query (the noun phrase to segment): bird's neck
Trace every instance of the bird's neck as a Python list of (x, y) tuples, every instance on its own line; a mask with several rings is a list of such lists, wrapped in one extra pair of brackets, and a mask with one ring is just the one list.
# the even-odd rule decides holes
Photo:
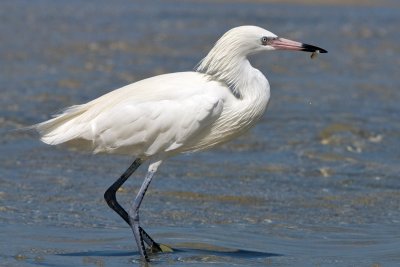
[[(237, 55), (221, 57), (211, 54), (212, 50), (200, 63), (197, 68), (197, 71), (208, 75), (214, 79), (225, 83), (231, 90), (234, 95), (239, 98), (246, 98), (257, 94), (257, 89), (261, 90), (265, 89), (264, 85), (268, 83), (265, 77), (256, 69), (252, 67), (246, 56)], [(255, 84), (258, 80), (261, 84)]]

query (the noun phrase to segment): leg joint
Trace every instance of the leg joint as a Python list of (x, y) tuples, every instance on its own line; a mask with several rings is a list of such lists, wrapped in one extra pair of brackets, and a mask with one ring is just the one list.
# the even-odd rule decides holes
[(139, 213), (138, 209), (137, 209), (131, 207), (128, 211), (130, 219), (131, 222), (134, 223), (139, 223)]
[(104, 199), (105, 199), (107, 203), (116, 202), (116, 192), (111, 186), (109, 189), (108, 188), (104, 194)]

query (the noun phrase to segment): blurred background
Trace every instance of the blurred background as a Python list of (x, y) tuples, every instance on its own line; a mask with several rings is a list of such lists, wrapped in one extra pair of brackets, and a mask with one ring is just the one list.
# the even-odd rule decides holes
[[(231, 27), (249, 24), (261, 26), (283, 37), (319, 46), (330, 51), (311, 60), (309, 53), (275, 52), (252, 56), (251, 61), (270, 81), (272, 94), (267, 113), (256, 127), (237, 140), (212, 151), (173, 158), (164, 163), (151, 186), (141, 209), (142, 224), (156, 240), (180, 249), (174, 253), (153, 256), (155, 266), (209, 266), (396, 266), (400, 260), (400, 119), (400, 56), (400, 34), (400, 3), (396, 0), (370, 1), (366, 0), (208, 1), (83, 1), (17, 0), (0, 1), (0, 266), (130, 266), (139, 260), (131, 230), (104, 202), (103, 193), (130, 164), (133, 158), (111, 155), (91, 155), (43, 145), (34, 133), (14, 130), (46, 120), (66, 106), (86, 102), (112, 90), (147, 77), (169, 72), (190, 71), (207, 53), (217, 39)], [(126, 207), (142, 182), (146, 168), (141, 167), (117, 195)]]

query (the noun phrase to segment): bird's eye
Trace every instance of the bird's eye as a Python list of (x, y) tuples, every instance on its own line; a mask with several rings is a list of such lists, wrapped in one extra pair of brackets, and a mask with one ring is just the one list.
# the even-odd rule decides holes
[(261, 41), (262, 45), (267, 45), (269, 40), (269, 38), (264, 36), (264, 37), (261, 38)]
[(263, 36), (265, 37), (261, 37), (261, 44), (264, 45), (270, 45), (272, 42), (273, 41), (279, 38), (277, 37), (271, 37)]

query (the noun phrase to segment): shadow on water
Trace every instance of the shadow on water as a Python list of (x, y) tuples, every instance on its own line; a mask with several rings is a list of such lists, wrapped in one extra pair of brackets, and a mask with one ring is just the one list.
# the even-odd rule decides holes
[(213, 250), (197, 249), (181, 249), (176, 251), (184, 253), (187, 252), (195, 254), (204, 254), (206, 253), (211, 254), (217, 256), (227, 257), (238, 258), (266, 258), (270, 257), (283, 256), (282, 254), (263, 252), (247, 250), (238, 249), (229, 251), (217, 251)]
[[(233, 249), (221, 247), (216, 247), (208, 245), (202, 244), (187, 244), (180, 246), (180, 248), (173, 248), (173, 252), (166, 254), (190, 254), (191, 256), (202, 255), (206, 254), (212, 257), (229, 257), (239, 259), (262, 258), (267, 258), (271, 257), (284, 256), (280, 254), (264, 252), (248, 250), (238, 249)], [(55, 255), (62, 256), (92, 257), (114, 257), (135, 256), (139, 256), (138, 252), (129, 251), (113, 250), (99, 250), (97, 251), (76, 252), (70, 253), (61, 253)], [(153, 257), (161, 254), (152, 254)]]
[(104, 250), (102, 251), (87, 251), (83, 252), (63, 253), (57, 254), (55, 255), (62, 256), (72, 256), (81, 257), (88, 256), (95, 257), (93, 256), (112, 257), (120, 257), (127, 256), (140, 255), (136, 252), (129, 251), (111, 250)]

